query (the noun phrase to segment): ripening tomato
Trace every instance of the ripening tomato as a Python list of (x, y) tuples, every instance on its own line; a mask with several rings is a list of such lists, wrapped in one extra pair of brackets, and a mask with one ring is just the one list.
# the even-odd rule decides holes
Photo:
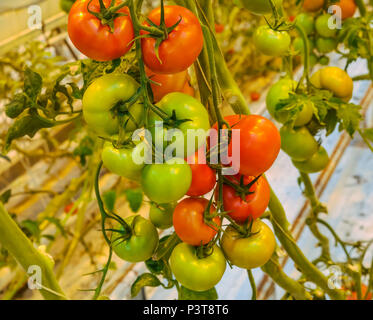
[(291, 38), (288, 32), (284, 31), (279, 31), (271, 29), (268, 25), (264, 25), (257, 28), (254, 34), (253, 40), (256, 47), (260, 52), (266, 55), (271, 56), (281, 56), (288, 52), (291, 42)]
[(315, 25), (313, 16), (309, 14), (305, 13), (300, 13), (296, 18), (296, 25), (297, 25), (303, 28), (303, 29), (306, 33), (308, 35), (312, 34), (314, 31)]
[(193, 87), (192, 86), (189, 81), (186, 81), (183, 88), (182, 93), (186, 94), (192, 97), (195, 97), (195, 91)]
[[(244, 223), (249, 220), (255, 220), (263, 215), (269, 203), (270, 197), (270, 187), (265, 177), (260, 177), (259, 179), (250, 189), (251, 194), (241, 196), (233, 187), (226, 184), (223, 187), (223, 199), (224, 211), (228, 212), (228, 215), (238, 223)], [(227, 178), (238, 185), (241, 178), (239, 174), (239, 176)], [(247, 185), (253, 181), (255, 177), (244, 177), (244, 184)], [(215, 194), (215, 198), (218, 199), (219, 195), (219, 190), (217, 190)]]
[(73, 206), (74, 208), (74, 203), (71, 203), (67, 205), (64, 208), (64, 213), (69, 214), (70, 212), (73, 216), (74, 215), (78, 213), (78, 208), (75, 208), (72, 212)]
[[(182, 72), (190, 67), (198, 57), (203, 47), (203, 35), (201, 26), (197, 17), (189, 10), (180, 6), (172, 5), (174, 6), (164, 6), (164, 14), (165, 24), (167, 28), (171, 27), (178, 23), (181, 17), (181, 22), (177, 25), (175, 29), (170, 32), (167, 39), (163, 40), (158, 49), (159, 60), (156, 53), (156, 38), (142, 38), (142, 49), (144, 61), (148, 68), (157, 73), (163, 73), (170, 74)], [(147, 18), (157, 25), (160, 25), (161, 13), (161, 8), (159, 7), (150, 12)]]
[[(173, 223), (176, 233), (181, 240), (186, 243), (195, 246), (206, 245), (214, 238), (217, 233), (219, 225), (221, 227), (221, 219), (218, 217), (213, 218), (212, 223), (215, 225), (208, 225), (205, 221), (204, 214), (208, 207), (209, 201), (203, 198), (186, 198), (177, 204), (173, 216)], [(212, 204), (208, 214), (212, 214), (216, 212), (215, 208)]]
[(310, 79), (311, 82), (315, 87), (331, 91), (334, 95), (344, 101), (348, 102), (352, 98), (354, 85), (353, 81), (347, 73), (343, 70), (337, 67), (326, 67), (314, 73)]
[(179, 73), (173, 74), (157, 74), (153, 72), (148, 68), (146, 68), (146, 73), (149, 78), (152, 82), (150, 83), (153, 94), (154, 100), (155, 102), (159, 102), (163, 97), (170, 93), (175, 92), (183, 92), (185, 84), (187, 81), (188, 71), (186, 70)]
[(260, 93), (256, 92), (252, 92), (250, 95), (251, 101), (256, 102), (257, 100), (258, 102), (261, 96)]
[[(332, 4), (338, 6), (342, 9), (341, 10), (342, 16), (341, 15), (342, 20), (344, 20), (348, 18), (353, 17), (356, 11), (357, 7), (354, 0), (340, 0), (339, 2)], [(337, 12), (337, 16), (338, 14), (340, 12)]]
[(199, 292), (206, 291), (217, 285), (223, 276), (226, 268), (226, 261), (223, 252), (218, 246), (214, 245), (211, 255), (204, 257), (198, 257), (197, 252), (198, 248), (192, 246), (185, 243), (179, 243), (174, 249), (169, 260), (170, 268), (176, 279), (178, 281), (185, 287), (191, 290)]
[(203, 149), (203, 157), (200, 156), (198, 151), (194, 154), (188, 157), (187, 161), (191, 168), (192, 172), (192, 183), (187, 193), (188, 196), (192, 196), (196, 197), (198, 196), (202, 196), (210, 192), (214, 187), (216, 183), (216, 172), (206, 164), (206, 156)]
[[(240, 134), (240, 139), (239, 143), (236, 142), (240, 149), (240, 159), (233, 159), (232, 164), (235, 165), (239, 165), (238, 170), (242, 175), (249, 176), (258, 176), (264, 173), (272, 166), (278, 155), (281, 147), (281, 138), (278, 130), (274, 124), (270, 120), (258, 115), (251, 115), (247, 116), (243, 115), (233, 115), (223, 118), (233, 130), (239, 130)], [(231, 142), (228, 148), (228, 156), (231, 157), (236, 155), (231, 151), (235, 144)], [(211, 148), (213, 148), (216, 142), (211, 141)], [(213, 127), (216, 131), (218, 127), (216, 123)], [(222, 154), (223, 161), (225, 157), (224, 154)], [(226, 158), (224, 162), (228, 162)]]
[(244, 237), (235, 229), (231, 226), (228, 226), (223, 234), (221, 242), (222, 248), (227, 258), (232, 264), (244, 269), (252, 269), (260, 267), (267, 263), (275, 251), (276, 243), (275, 237), (271, 229), (263, 222), (259, 219), (256, 219), (252, 225), (252, 235), (248, 237)]
[(316, 47), (318, 52), (322, 54), (330, 53), (336, 49), (338, 45), (338, 43), (337, 39), (333, 38), (328, 38), (318, 37), (316, 41)]
[[(90, 58), (99, 61), (110, 61), (121, 57), (131, 49), (134, 37), (134, 31), (128, 7), (124, 7), (118, 10), (121, 15), (114, 19), (114, 30), (112, 31), (108, 25), (104, 25), (100, 19), (89, 13), (87, 7), (94, 12), (100, 12), (100, 5), (99, 0), (79, 0), (75, 2), (70, 11), (68, 19), (68, 33), (72, 42), (79, 51)], [(110, 6), (111, 0), (102, 0), (106, 7)], [(117, 5), (121, 2), (116, 0), (114, 5)]]
[(303, 9), (308, 12), (315, 12), (321, 9), (324, 5), (324, 0), (305, 0), (303, 4)]
[(217, 34), (222, 33), (224, 32), (225, 26), (222, 24), (215, 24), (215, 30)]

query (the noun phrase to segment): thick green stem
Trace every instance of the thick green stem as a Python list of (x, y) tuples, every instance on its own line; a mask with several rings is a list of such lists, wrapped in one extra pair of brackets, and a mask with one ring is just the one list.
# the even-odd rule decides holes
[(310, 293), (306, 291), (304, 287), (298, 282), (286, 275), (281, 267), (278, 262), (278, 258), (275, 254), (269, 262), (268, 262), (261, 268), (263, 272), (267, 273), (271, 277), (274, 282), (282, 288), (294, 298), (297, 300), (312, 300), (312, 297)]
[(4, 206), (0, 201), (0, 242), (7, 251), (13, 256), (27, 273), (31, 266), (39, 267), (41, 271), (41, 284), (42, 288), (40, 291), (44, 298), (48, 300), (65, 300), (66, 298), (57, 281), (53, 272), (52, 262), (48, 260), (49, 258), (36, 249), (31, 242), (12, 219), (4, 207)]
[(360, 15), (362, 16), (366, 16), (366, 12), (367, 12), (365, 4), (363, 0), (355, 0), (355, 2), (356, 4), (359, 9)]

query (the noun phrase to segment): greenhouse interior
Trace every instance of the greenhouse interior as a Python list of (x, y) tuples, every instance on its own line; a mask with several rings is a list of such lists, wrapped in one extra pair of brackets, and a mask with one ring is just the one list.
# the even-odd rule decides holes
[(133, 300), (151, 301), (192, 300), (373, 300), (373, 0), (192, 0), (1, 0), (0, 5), (0, 111), (2, 122), (0, 132), (0, 300)]

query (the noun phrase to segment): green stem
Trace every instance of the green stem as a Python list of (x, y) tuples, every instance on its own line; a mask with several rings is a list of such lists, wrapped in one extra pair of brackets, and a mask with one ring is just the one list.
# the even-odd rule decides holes
[(252, 271), (249, 269), (247, 269), (248, 276), (249, 280), (252, 290), (252, 295), (251, 300), (257, 300), (257, 291), (254, 277), (253, 276)]
[(304, 47), (304, 72), (300, 81), (299, 80), (300, 85), (302, 83), (305, 78), (307, 82), (307, 87), (309, 84), (309, 79), (310, 59), (310, 47), (307, 35), (303, 28), (301, 26), (297, 25), (295, 25), (295, 29), (297, 30), (303, 41)]
[(365, 4), (363, 0), (355, 0), (355, 3), (359, 9), (360, 15), (362, 16), (366, 16), (367, 11), (366, 8)]
[(0, 203), (0, 242), (4, 247), (17, 261), (27, 273), (30, 266), (40, 266), (42, 279), (41, 282), (42, 288), (40, 291), (44, 298), (48, 300), (63, 300), (67, 299), (60, 287), (53, 272), (53, 267), (51, 261), (33, 246), (31, 242), (12, 219), (1, 202)]

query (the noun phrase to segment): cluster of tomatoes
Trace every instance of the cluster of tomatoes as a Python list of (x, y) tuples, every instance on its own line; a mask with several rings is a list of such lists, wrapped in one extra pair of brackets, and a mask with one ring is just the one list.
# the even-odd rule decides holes
[[(130, 75), (113, 73), (102, 76), (89, 85), (83, 97), (83, 116), (89, 128), (106, 140), (102, 152), (102, 162), (107, 169), (120, 176), (140, 182), (145, 194), (151, 202), (149, 220), (137, 215), (126, 218), (112, 238), (113, 251), (121, 258), (130, 262), (146, 261), (152, 258), (160, 243), (157, 229), (174, 228), (176, 234), (181, 241), (167, 258), (172, 272), (177, 280), (188, 289), (199, 291), (209, 290), (219, 282), (224, 273), (227, 260), (238, 267), (249, 269), (260, 267), (269, 260), (275, 249), (275, 237), (270, 228), (260, 220), (268, 205), (270, 197), (270, 187), (263, 174), (272, 166), (281, 148), (281, 139), (279, 131), (271, 121), (260, 116), (235, 115), (224, 118), (224, 124), (218, 123), (211, 127), (209, 114), (206, 109), (194, 96), (187, 69), (195, 62), (203, 47), (203, 35), (201, 26), (196, 16), (186, 8), (178, 6), (164, 6), (164, 21), (161, 7), (153, 10), (144, 24), (141, 40), (142, 55), (154, 100), (156, 109), (145, 109), (142, 98), (132, 99), (139, 93), (140, 85)], [(69, 13), (68, 29), (71, 41), (83, 53), (94, 60), (105, 61), (119, 58), (131, 49), (134, 38), (134, 30), (128, 7), (113, 7), (110, 0), (104, 1), (106, 8), (101, 8), (98, 1), (77, 0)], [(124, 125), (126, 134), (131, 134), (138, 129), (147, 127), (154, 141), (163, 141), (165, 149), (170, 143), (166, 138), (168, 131), (177, 128), (183, 133), (185, 150), (183, 159), (148, 164), (136, 162), (133, 155), (142, 153), (141, 144), (133, 142), (117, 146)], [(227, 153), (232, 165), (239, 163), (236, 176), (223, 176), (218, 174), (223, 168), (210, 165), (208, 155), (219, 149), (219, 141), (208, 141), (207, 134), (210, 129), (236, 130), (240, 132), (239, 141), (229, 141)], [(187, 147), (187, 132), (191, 129), (206, 133), (196, 139), (197, 144), (192, 152)], [(152, 28), (157, 26), (167, 31), (167, 37), (159, 39), (150, 35)], [(164, 129), (156, 131), (156, 123), (165, 118)], [(113, 24), (103, 24), (102, 17), (113, 18)], [(223, 230), (222, 222), (226, 217), (232, 224)], [(232, 152), (235, 145), (240, 149), (238, 153)]]

